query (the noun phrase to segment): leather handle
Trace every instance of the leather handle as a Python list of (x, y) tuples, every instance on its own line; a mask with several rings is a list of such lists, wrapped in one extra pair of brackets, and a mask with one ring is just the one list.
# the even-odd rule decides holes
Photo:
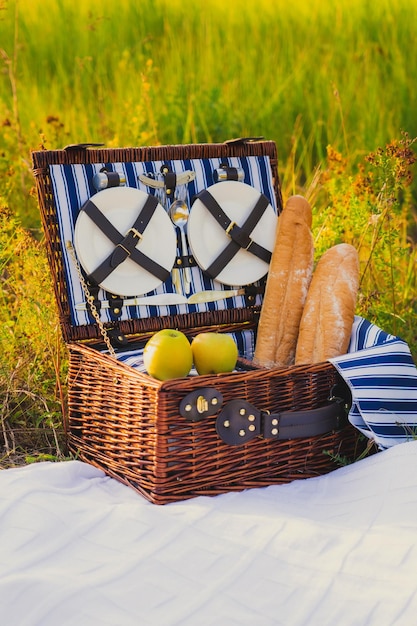
[(260, 410), (244, 400), (237, 399), (229, 402), (218, 415), (216, 422), (216, 430), (220, 438), (226, 443), (233, 446), (242, 445), (256, 437), (261, 436), (266, 439), (284, 440), (314, 437), (343, 428), (347, 422), (347, 418), (343, 403), (335, 400), (319, 408), (299, 411), (286, 411), (271, 414)]
[(343, 399), (334, 397), (321, 407), (305, 410), (285, 411), (274, 413), (260, 410), (247, 401), (240, 399), (231, 400), (222, 407), (223, 399), (222, 394), (213, 387), (204, 387), (196, 389), (189, 393), (180, 401), (179, 408), (180, 414), (186, 419), (192, 421), (198, 421), (218, 413), (215, 425), (217, 433), (224, 442), (233, 446), (242, 445), (257, 437), (262, 437), (266, 439), (287, 440), (314, 437), (344, 428), (347, 423), (347, 414)]

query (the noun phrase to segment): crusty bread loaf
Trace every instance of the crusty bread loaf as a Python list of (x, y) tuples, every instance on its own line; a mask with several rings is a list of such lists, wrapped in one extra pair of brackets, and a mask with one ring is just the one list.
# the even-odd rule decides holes
[(278, 221), (276, 239), (268, 274), (265, 293), (260, 315), (254, 357), (254, 363), (263, 367), (286, 366), (293, 364), (300, 321), (312, 274), (314, 254), (313, 240), (311, 232), (312, 212), (310, 205), (302, 196), (293, 196), (288, 199)]
[(359, 262), (357, 250), (351, 245), (342, 243), (329, 248), (321, 257), (314, 272), (301, 320), (296, 352), (295, 363), (300, 364), (316, 363), (347, 353), (353, 323), (359, 283)]

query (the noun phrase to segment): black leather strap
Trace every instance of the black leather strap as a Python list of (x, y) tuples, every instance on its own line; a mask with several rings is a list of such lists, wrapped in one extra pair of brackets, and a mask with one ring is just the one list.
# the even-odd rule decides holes
[(292, 439), (304, 437), (313, 437), (327, 433), (341, 428), (341, 420), (345, 423), (344, 419), (346, 415), (342, 405), (334, 400), (321, 408), (301, 411), (288, 411), (276, 414), (264, 414), (263, 419), (263, 434), (265, 438), (288, 439)]
[(268, 199), (262, 194), (250, 214), (241, 227), (239, 226), (228, 217), (217, 201), (208, 190), (204, 190), (196, 196), (202, 202), (226, 233), (230, 236), (231, 240), (221, 253), (205, 271), (213, 279), (217, 277), (237, 253), (241, 249), (245, 249), (267, 263), (269, 263), (271, 258), (271, 252), (255, 242), (250, 236), (251, 233), (264, 213), (269, 204)]
[(213, 171), (213, 179), (214, 183), (221, 182), (225, 180), (239, 181), (243, 181), (244, 177), (243, 169), (231, 166), (226, 163), (220, 163), (219, 167)]
[(164, 176), (165, 189), (165, 193), (172, 199), (173, 198), (177, 183), (177, 176), (175, 172), (168, 170), (167, 166), (162, 168), (162, 172)]
[(228, 164), (222, 164), (221, 167), (227, 171), (227, 180), (237, 181), (239, 180), (238, 171), (236, 167), (232, 167), (227, 165)]
[(347, 424), (347, 417), (343, 402), (339, 401), (332, 401), (325, 405), (316, 409), (297, 411), (286, 411), (271, 414), (259, 410), (248, 402), (238, 399), (228, 402), (218, 416), (216, 422), (216, 430), (220, 438), (228, 444), (234, 446), (244, 444), (258, 436), (268, 439), (286, 440), (319, 436), (335, 430), (339, 430)]
[(88, 276), (88, 280), (96, 284), (100, 284), (110, 275), (112, 271), (122, 263), (126, 258), (130, 258), (141, 267), (164, 282), (168, 279), (170, 272), (136, 248), (138, 241), (142, 236), (158, 204), (158, 200), (153, 196), (149, 195), (137, 218), (132, 226), (125, 235), (122, 235), (113, 225), (90, 198), (82, 209), (115, 246), (115, 248), (109, 256)]

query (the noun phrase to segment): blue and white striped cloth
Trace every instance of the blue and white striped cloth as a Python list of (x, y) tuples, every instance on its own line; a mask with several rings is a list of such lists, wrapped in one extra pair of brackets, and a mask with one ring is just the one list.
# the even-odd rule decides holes
[(348, 385), (352, 394), (352, 405), (349, 415), (350, 422), (369, 438), (374, 440), (380, 449), (417, 438), (417, 370), (407, 344), (399, 338), (387, 333), (363, 318), (356, 316), (353, 327), (348, 354), (335, 358), (329, 359)]

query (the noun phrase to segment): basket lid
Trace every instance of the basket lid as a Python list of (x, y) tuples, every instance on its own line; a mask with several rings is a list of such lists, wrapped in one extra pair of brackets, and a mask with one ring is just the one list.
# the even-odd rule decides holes
[[(268, 264), (273, 226), (282, 207), (279, 185), (276, 145), (271, 141), (245, 139), (222, 143), (111, 149), (72, 145), (62, 150), (36, 151), (32, 153), (33, 169), (36, 180), (39, 205), (64, 338), (66, 342), (100, 338), (101, 332), (90, 303), (98, 313), (100, 322), (110, 328), (114, 327), (124, 334), (144, 333), (172, 326), (183, 329), (255, 321), (259, 313)], [(191, 210), (192, 219), (187, 239), (181, 229), (173, 224), (168, 214), (171, 201), (166, 195), (176, 190)], [(201, 193), (213, 192), (215, 211), (211, 210)], [(211, 274), (207, 265), (216, 265), (217, 273)]]

